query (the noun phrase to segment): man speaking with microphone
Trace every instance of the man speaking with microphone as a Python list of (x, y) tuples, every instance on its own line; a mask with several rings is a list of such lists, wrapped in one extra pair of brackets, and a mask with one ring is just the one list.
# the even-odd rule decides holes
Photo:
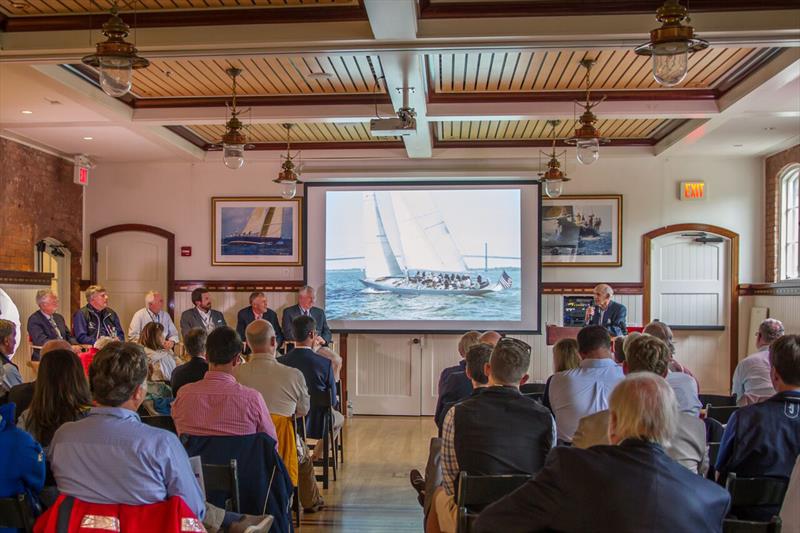
[(612, 288), (606, 284), (599, 284), (593, 288), (594, 305), (587, 306), (585, 320), (586, 325), (600, 325), (606, 329), (612, 337), (623, 336), (627, 334), (626, 322), (627, 310), (625, 306), (612, 300), (614, 292)]

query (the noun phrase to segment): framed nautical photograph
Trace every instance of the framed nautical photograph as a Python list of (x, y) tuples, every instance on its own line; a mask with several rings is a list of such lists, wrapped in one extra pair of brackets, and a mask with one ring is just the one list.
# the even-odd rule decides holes
[(542, 203), (542, 234), (541, 241), (543, 266), (622, 266), (622, 243), (621, 239), (622, 217), (622, 195), (571, 195), (553, 199), (543, 198)]
[(302, 264), (302, 198), (287, 200), (277, 197), (212, 197), (212, 265), (245, 266), (297, 266)]

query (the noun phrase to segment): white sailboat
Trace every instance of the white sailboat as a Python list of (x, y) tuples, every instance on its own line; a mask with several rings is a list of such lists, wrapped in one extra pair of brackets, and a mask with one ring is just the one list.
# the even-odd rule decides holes
[(363, 225), (365, 248), (365, 277), (359, 281), (371, 289), (409, 295), (433, 294), (442, 295), (480, 295), (501, 291), (511, 286), (511, 278), (504, 271), (495, 286), (486, 278), (469, 273), (466, 263), (442, 216), (429, 194), (417, 191), (383, 191), (363, 193)]
[(222, 244), (249, 245), (257, 245), (261, 244), (274, 245), (281, 245), (287, 237), (286, 232), (290, 233), (287, 238), (291, 239), (291, 211), (281, 207), (255, 207), (252, 211), (244, 227), (240, 232), (225, 236)]

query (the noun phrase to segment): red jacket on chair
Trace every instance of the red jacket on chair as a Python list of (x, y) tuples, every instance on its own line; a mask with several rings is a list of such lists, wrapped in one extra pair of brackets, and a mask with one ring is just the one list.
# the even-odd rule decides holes
[(148, 532), (171, 533), (205, 533), (205, 529), (200, 521), (180, 497), (174, 496), (165, 501), (146, 505), (98, 504), (85, 502), (61, 494), (53, 506), (44, 513), (35, 523), (34, 533), (97, 533), (102, 532), (141, 533)]

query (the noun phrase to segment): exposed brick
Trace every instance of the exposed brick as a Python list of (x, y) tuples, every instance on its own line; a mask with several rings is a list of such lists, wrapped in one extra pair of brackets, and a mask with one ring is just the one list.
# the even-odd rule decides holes
[(788, 165), (794, 163), (800, 163), (800, 144), (765, 159), (765, 197), (766, 201), (765, 210), (765, 277), (768, 282), (778, 281), (779, 271), (778, 261), (779, 231), (778, 225), (780, 204), (780, 192), (777, 186), (779, 173)]

